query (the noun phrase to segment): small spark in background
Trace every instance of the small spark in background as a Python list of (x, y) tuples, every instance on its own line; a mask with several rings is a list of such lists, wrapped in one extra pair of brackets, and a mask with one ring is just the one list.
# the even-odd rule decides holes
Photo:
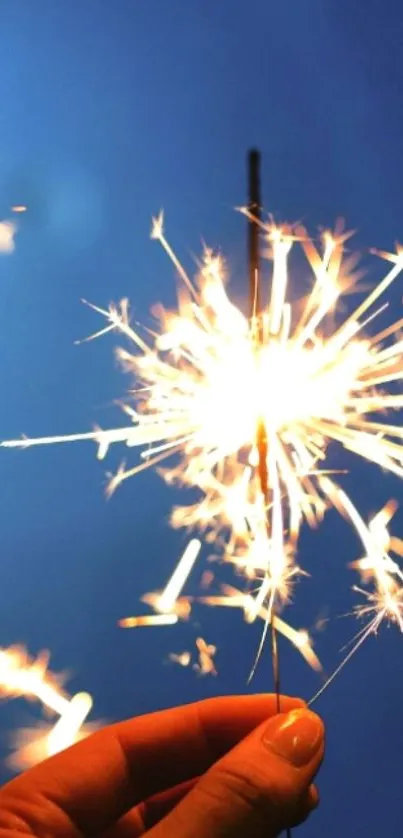
[(39, 702), (48, 714), (59, 716), (54, 724), (40, 724), (30, 729), (21, 729), (14, 738), (16, 749), (7, 762), (14, 768), (25, 768), (61, 751), (83, 738), (95, 729), (94, 725), (84, 724), (93, 706), (92, 696), (85, 692), (80, 692), (69, 698), (62, 686), (62, 679), (48, 672), (49, 653), (43, 653), (33, 660), (23, 647), (12, 647), (0, 650), (0, 699), (14, 699), (22, 697)]
[(15, 248), (15, 242), (14, 237), (17, 231), (17, 225), (13, 222), (8, 220), (0, 221), (0, 253), (7, 254), (14, 252)]
[(192, 652), (188, 651), (184, 651), (180, 653), (170, 653), (168, 657), (169, 661), (178, 665), (184, 668), (191, 666), (193, 670), (202, 676), (211, 675), (216, 676), (218, 673), (214, 661), (217, 650), (216, 646), (212, 644), (208, 644), (202, 637), (197, 637), (195, 642), (197, 661), (192, 663), (193, 659)]
[[(15, 236), (18, 230), (18, 225), (13, 221), (9, 219), (0, 221), (0, 253), (7, 254), (13, 253), (16, 247), (15, 240)], [(23, 205), (16, 205), (11, 207), (11, 211), (17, 214), (21, 214), (27, 211), (27, 207)]]

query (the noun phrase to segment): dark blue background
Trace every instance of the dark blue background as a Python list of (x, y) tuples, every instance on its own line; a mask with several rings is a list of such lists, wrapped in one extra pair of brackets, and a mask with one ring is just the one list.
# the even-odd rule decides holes
[[(358, 232), (357, 245), (391, 248), (403, 230), (403, 112), (402, 15), (400, 1), (299, 0), (224, 0), (158, 0), (16, 0), (0, 3), (0, 219), (14, 203), (27, 203), (14, 254), (0, 258), (0, 342), (1, 438), (88, 430), (95, 421), (107, 428), (123, 421), (113, 402), (127, 386), (113, 359), (113, 337), (77, 347), (72, 342), (102, 325), (95, 314), (79, 304), (82, 296), (102, 305), (129, 295), (137, 318), (149, 323), (148, 310), (156, 300), (174, 302), (174, 272), (149, 236), (150, 216), (165, 206), (168, 234), (190, 268), (203, 238), (228, 254), (237, 291), (245, 269), (244, 222), (231, 208), (245, 200), (245, 150), (257, 144), (264, 154), (265, 205), (281, 217), (328, 225), (341, 213)], [(203, 636), (218, 643), (219, 679), (204, 679), (163, 664), (168, 652), (188, 647), (194, 640), (191, 627), (123, 632), (116, 627), (117, 618), (138, 611), (138, 596), (164, 582), (186, 538), (165, 526), (173, 495), (152, 472), (124, 485), (108, 504), (103, 495), (104, 470), (116, 467), (124, 451), (112, 450), (106, 466), (97, 462), (92, 444), (1, 453), (1, 566), (0, 585), (1, 645), (24, 641), (32, 652), (50, 647), (54, 670), (72, 668), (71, 690), (88, 689), (95, 697), (95, 716), (110, 720), (215, 694), (243, 691), (258, 638), (258, 627), (246, 627), (238, 613), (199, 611)], [(371, 639), (317, 705), (328, 726), (328, 756), (320, 780), (323, 804), (300, 834), (321, 836), (400, 835), (403, 654), (402, 639), (395, 629), (383, 630), (378, 640)], [(357, 541), (334, 513), (317, 534), (305, 533), (301, 554), (315, 578), (302, 582), (289, 621), (309, 627), (327, 606), (331, 618), (350, 609), (352, 576), (344, 567), (359, 552)], [(358, 463), (349, 487), (367, 515), (389, 497), (402, 495), (398, 482)], [(309, 697), (319, 683), (293, 650), (281, 643), (283, 689)], [(340, 648), (357, 630), (353, 620), (334, 620), (317, 639), (317, 648), (329, 670), (338, 661)], [(6, 755), (8, 730), (35, 717), (35, 708), (20, 701), (0, 706), (1, 751)], [(257, 691), (271, 688), (270, 662), (267, 654), (252, 687)], [(391, 296), (400, 317), (401, 286)], [(371, 261), (372, 279), (380, 278), (381, 265)]]

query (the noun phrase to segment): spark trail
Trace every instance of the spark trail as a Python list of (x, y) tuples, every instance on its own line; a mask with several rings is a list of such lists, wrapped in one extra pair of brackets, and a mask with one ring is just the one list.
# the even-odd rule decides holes
[(22, 697), (39, 701), (46, 710), (60, 717), (45, 734), (39, 735), (36, 729), (21, 732), (16, 738), (22, 745), (13, 756), (12, 761), (14, 765), (23, 766), (33, 764), (66, 748), (87, 735), (84, 723), (92, 708), (93, 703), (92, 698), (88, 693), (80, 692), (69, 698), (62, 688), (58, 679), (48, 672), (49, 654), (44, 652), (34, 661), (22, 647), (12, 647), (0, 650), (0, 698), (15, 698)]

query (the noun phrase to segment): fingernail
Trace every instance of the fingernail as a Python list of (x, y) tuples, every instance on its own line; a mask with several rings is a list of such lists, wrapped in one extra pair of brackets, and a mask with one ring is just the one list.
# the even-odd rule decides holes
[(306, 709), (297, 709), (284, 716), (272, 717), (267, 726), (263, 738), (264, 745), (296, 767), (301, 767), (307, 764), (316, 754), (323, 740), (323, 724), (317, 715)]

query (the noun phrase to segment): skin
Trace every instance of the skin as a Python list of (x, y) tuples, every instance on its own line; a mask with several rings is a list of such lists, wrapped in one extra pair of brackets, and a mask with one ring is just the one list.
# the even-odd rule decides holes
[[(311, 783), (323, 755), (323, 742), (319, 743), (317, 754), (304, 769), (293, 767), (264, 746), (262, 737), (268, 721), (277, 714), (275, 696), (260, 695), (213, 699), (136, 718), (104, 728), (76, 745), (36, 766), (0, 788), (0, 838), (21, 838), (21, 834), (44, 838), (130, 838), (146, 835), (150, 838), (202, 838), (277, 836), (284, 826), (301, 822), (318, 803), (317, 791)], [(300, 700), (281, 697), (282, 714), (305, 706)]]

